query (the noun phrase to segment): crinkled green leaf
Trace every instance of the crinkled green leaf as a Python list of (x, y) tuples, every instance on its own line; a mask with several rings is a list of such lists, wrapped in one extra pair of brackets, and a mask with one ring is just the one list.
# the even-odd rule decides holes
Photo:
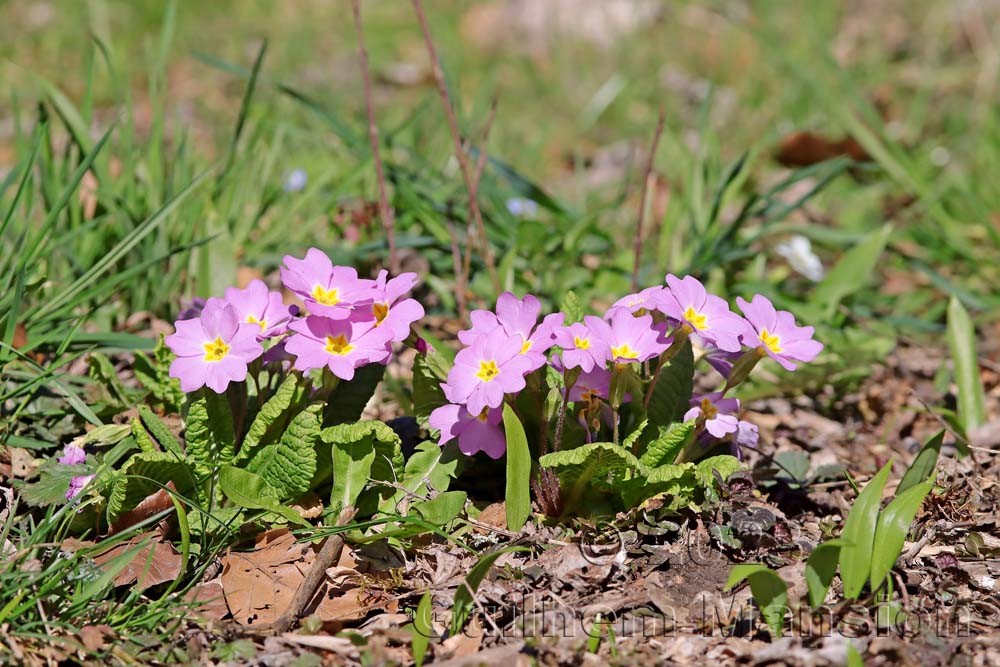
[(841, 534), (842, 545), (840, 555), (840, 574), (843, 584), (844, 594), (847, 599), (857, 599), (870, 575), (875, 536), (882, 494), (892, 464), (891, 460), (873, 477), (857, 497), (849, 513)]
[(666, 506), (674, 510), (689, 505), (694, 499), (694, 494), (698, 486), (694, 465), (690, 463), (660, 465), (652, 470), (644, 468), (637, 476), (618, 483), (618, 489), (623, 503), (627, 508), (635, 507), (644, 501), (655, 496), (664, 495), (671, 497), (671, 501)]
[(282, 504), (274, 494), (274, 490), (269, 486), (261, 476), (231, 465), (223, 465), (220, 470), (218, 479), (220, 488), (224, 496), (238, 506), (249, 509), (255, 509), (268, 511), (278, 515), (290, 522), (302, 525), (310, 525), (296, 511)]
[(353, 380), (349, 382), (340, 382), (328, 400), (323, 415), (323, 426), (330, 426), (355, 422), (360, 418), (365, 407), (374, 394), (385, 373), (386, 366), (376, 363), (371, 363), (357, 369)]
[(640, 462), (646, 466), (653, 467), (673, 463), (684, 446), (694, 429), (694, 421), (687, 422), (675, 422), (666, 427), (658, 426), (659, 433), (657, 437), (648, 444), (645, 452), (640, 458)]
[(748, 580), (754, 600), (760, 608), (765, 621), (774, 636), (781, 636), (787, 605), (787, 585), (779, 575), (761, 564), (753, 563), (735, 565), (731, 570), (723, 591), (728, 591), (743, 580)]
[(572, 323), (582, 321), (585, 313), (583, 306), (578, 296), (572, 290), (568, 290), (564, 295), (560, 305), (560, 311), (565, 314), (565, 318), (564, 323), (568, 325)]
[(177, 493), (183, 496), (189, 495), (196, 485), (195, 474), (187, 462), (168, 452), (140, 452), (129, 458), (121, 469), (121, 475), (115, 479), (107, 509), (108, 522), (114, 523), (120, 513), (134, 509), (136, 505), (148, 496), (160, 490), (172, 481)]
[(564, 488), (572, 487), (582, 480), (587, 486), (606, 491), (614, 491), (618, 482), (636, 474), (642, 468), (639, 460), (622, 446), (607, 442), (589, 443), (573, 449), (549, 453), (539, 458), (539, 466), (554, 469)]
[(85, 465), (62, 465), (55, 459), (46, 459), (38, 469), (38, 479), (31, 483), (25, 483), (19, 480), (15, 480), (14, 484), (18, 491), (19, 497), (32, 506), (43, 506), (65, 503), (70, 481), (73, 477), (89, 474), (90, 468)]
[(256, 448), (261, 444), (271, 444), (279, 438), (279, 433), (273, 432), (283, 426), (285, 422), (281, 418), (290, 407), (299, 393), (299, 377), (293, 374), (289, 374), (275, 392), (260, 408), (252, 421), (236, 458), (236, 463), (240, 463), (251, 459), (256, 453)]
[(171, 452), (178, 456), (183, 456), (183, 450), (179, 441), (162, 420), (146, 405), (142, 404), (138, 408), (139, 415), (143, 425), (148, 432), (155, 440), (163, 451)]
[(729, 455), (719, 455), (704, 459), (696, 464), (696, 474), (699, 482), (704, 486), (712, 486), (715, 482), (713, 471), (718, 471), (724, 481), (731, 475), (742, 468), (742, 464), (736, 457)]
[(693, 389), (694, 361), (691, 343), (687, 341), (676, 355), (660, 373), (647, 407), (647, 416), (651, 424), (659, 426), (667, 426), (675, 422), (680, 422), (688, 409)]
[(896, 495), (880, 514), (878, 520), (872, 554), (870, 584), (874, 592), (885, 580), (894, 566), (902, 550), (907, 533), (920, 507), (933, 485), (933, 481), (924, 481)]
[(131, 432), (141, 451), (146, 452), (154, 452), (158, 451), (158, 447), (152, 437), (145, 428), (139, 418), (136, 417), (131, 420)]
[(221, 465), (231, 463), (234, 457), (234, 435), (232, 414), (226, 397), (206, 389), (202, 396), (191, 404), (187, 418), (185, 439), (187, 455), (191, 458), (199, 475), (206, 475), (212, 473)]
[(291, 421), (277, 444), (262, 446), (248, 464), (246, 470), (261, 476), (274, 491), (278, 500), (288, 500), (296, 498), (307, 491), (316, 469), (317, 461), (315, 448), (320, 432), (320, 414), (323, 406), (315, 404), (298, 413)]

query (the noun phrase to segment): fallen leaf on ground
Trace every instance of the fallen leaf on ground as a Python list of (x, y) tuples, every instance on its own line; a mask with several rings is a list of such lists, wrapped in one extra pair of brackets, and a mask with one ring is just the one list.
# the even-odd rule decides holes
[(103, 624), (101, 625), (87, 625), (82, 627), (79, 632), (81, 642), (88, 651), (93, 652), (98, 651), (108, 643), (106, 639), (114, 637), (114, 632), (110, 626)]
[(786, 136), (780, 143), (775, 153), (775, 160), (784, 167), (804, 167), (845, 155), (857, 161), (868, 161), (870, 158), (862, 146), (853, 137), (846, 137), (839, 140), (834, 140), (812, 132), (802, 131)]
[[(94, 558), (95, 563), (103, 569), (117, 557), (128, 551), (133, 551), (132, 561), (114, 578), (114, 584), (118, 586), (127, 585), (136, 582), (141, 590), (176, 579), (180, 575), (181, 557), (171, 544), (160, 541), (160, 535), (152, 533), (145, 533), (115, 546)], [(138, 546), (146, 540), (151, 540), (146, 545)]]
[(166, 485), (166, 489), (161, 489), (139, 502), (134, 509), (122, 513), (116, 522), (112, 526), (109, 534), (118, 533), (145, 520), (154, 515), (174, 507), (168, 490), (176, 492), (176, 486), (170, 480)]
[(229, 609), (225, 597), (221, 579), (217, 577), (216, 579), (194, 586), (185, 596), (185, 601), (202, 603), (193, 610), (194, 615), (213, 620), (220, 620), (229, 615)]

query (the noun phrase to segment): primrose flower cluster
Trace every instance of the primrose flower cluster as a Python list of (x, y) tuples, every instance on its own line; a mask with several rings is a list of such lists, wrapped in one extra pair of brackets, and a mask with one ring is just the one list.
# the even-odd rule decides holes
[(179, 379), (182, 391), (192, 392), (204, 387), (221, 394), (231, 382), (244, 382), (252, 365), (290, 361), (299, 372), (327, 368), (339, 379), (351, 381), (357, 369), (370, 363), (388, 364), (394, 343), (402, 342), (409, 336), (411, 324), (424, 316), (424, 309), (415, 299), (405, 297), (419, 280), (413, 272), (390, 278), (384, 270), (374, 280), (360, 278), (354, 268), (334, 265), (325, 253), (312, 247), (302, 259), (285, 255), (280, 273), (283, 286), (301, 302), (304, 308), (286, 304), (280, 292), (270, 291), (263, 281), (253, 280), (245, 289), (227, 288), (222, 298), (208, 298), (201, 307), (175, 323), (176, 332), (166, 338), (166, 344), (176, 356), (170, 367), (170, 376)]
[(651, 287), (617, 300), (603, 317), (588, 315), (580, 322), (566, 323), (564, 313), (554, 313), (539, 320), (541, 305), (531, 294), (520, 300), (508, 292), (499, 297), (494, 312), (479, 310), (471, 314), (472, 328), (458, 334), (463, 346), (442, 388), (449, 403), (430, 414), (430, 427), (440, 430), (440, 445), (457, 438), (462, 453), (483, 452), (496, 459), (506, 451), (501, 422), (503, 401), (526, 388), (529, 375), (548, 364), (565, 377), (566, 399), (579, 407), (580, 422), (590, 439), (601, 422), (614, 422), (617, 407), (639, 397), (610, 395), (614, 376), (633, 364), (658, 361), (662, 367), (689, 338), (703, 351), (703, 359), (727, 381), (724, 390), (694, 397), (684, 420), (695, 420), (702, 440), (728, 439), (737, 447), (757, 445), (757, 427), (738, 418), (739, 401), (724, 394), (745, 379), (757, 361), (769, 356), (789, 371), (815, 358), (824, 346), (813, 339), (813, 328), (797, 326), (791, 313), (777, 310), (765, 296), (757, 295), (749, 302), (737, 298), (742, 315), (733, 312), (723, 298), (713, 295), (696, 278), (666, 275), (665, 285)]

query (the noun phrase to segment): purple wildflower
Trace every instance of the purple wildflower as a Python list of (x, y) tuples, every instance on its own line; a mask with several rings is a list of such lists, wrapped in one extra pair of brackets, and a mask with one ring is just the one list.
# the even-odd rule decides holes
[(187, 320), (199, 317), (206, 304), (206, 299), (199, 297), (194, 297), (179, 313), (177, 319), (180, 320)]
[(276, 291), (269, 291), (266, 284), (262, 281), (255, 279), (250, 282), (244, 290), (234, 287), (227, 288), (224, 293), (225, 300), (235, 308), (242, 322), (258, 325), (259, 330), (257, 336), (259, 340), (280, 335), (287, 331), (287, 326), (292, 317), (289, 307), (283, 303), (281, 294)]
[(458, 448), (463, 454), (472, 455), (481, 451), (491, 458), (500, 459), (506, 451), (506, 440), (500, 424), (502, 420), (502, 410), (498, 408), (484, 410), (477, 415), (473, 415), (463, 406), (448, 404), (437, 408), (429, 416), (429, 424), (432, 428), (441, 430), (438, 444), (442, 446), (454, 438), (458, 438)]
[(668, 346), (663, 340), (661, 332), (653, 328), (653, 321), (650, 315), (635, 317), (626, 310), (619, 308), (610, 314), (610, 321), (601, 320), (594, 318), (587, 320), (590, 329), (605, 340), (610, 348), (611, 360), (618, 364), (625, 364), (633, 362), (642, 362), (657, 356), (666, 350)]
[(597, 334), (592, 326), (591, 321), (601, 322), (600, 318), (592, 316), (586, 316), (583, 323), (574, 323), (567, 326), (558, 327), (554, 331), (554, 343), (562, 348), (562, 367), (567, 368), (574, 368), (578, 367), (584, 372), (589, 372), (597, 368), (604, 368), (610, 358), (610, 347), (606, 340)]
[(707, 346), (703, 359), (724, 378), (728, 379), (735, 363), (743, 354), (739, 352), (728, 352), (712, 346)]
[(741, 350), (740, 337), (746, 326), (744, 319), (731, 311), (727, 303), (722, 298), (708, 293), (700, 281), (690, 275), (680, 279), (669, 273), (666, 278), (669, 289), (664, 292), (660, 307), (667, 316), (687, 326), (706, 341), (727, 352), (737, 352)]
[(386, 327), (392, 334), (391, 341), (398, 342), (405, 340), (409, 334), (412, 323), (423, 317), (425, 313), (423, 306), (413, 298), (401, 299), (406, 293), (412, 290), (418, 281), (418, 275), (410, 271), (388, 280), (388, 272), (382, 269), (376, 279), (374, 288), (377, 295), (371, 307), (376, 326)]
[(723, 398), (721, 391), (692, 397), (691, 402), (692, 408), (685, 413), (683, 420), (704, 419), (705, 430), (712, 436), (720, 439), (729, 434), (737, 433), (739, 421), (735, 414), (739, 411), (739, 400), (732, 398)]
[(264, 352), (257, 339), (259, 326), (241, 321), (235, 308), (221, 299), (212, 298), (207, 301), (200, 317), (175, 322), (176, 333), (166, 338), (166, 344), (176, 356), (169, 369), (169, 376), (180, 379), (181, 389), (187, 393), (206, 386), (217, 393), (223, 393), (231, 382), (242, 382), (246, 377), (249, 363), (256, 359)]
[(740, 420), (737, 426), (737, 430), (734, 436), (735, 443), (738, 449), (747, 448), (755, 449), (759, 439), (759, 433), (757, 425), (744, 420)]
[(456, 354), (455, 363), (442, 387), (450, 403), (465, 404), (469, 412), (477, 415), (487, 408), (497, 408), (502, 404), (505, 394), (517, 392), (526, 386), (524, 375), (530, 371), (531, 361), (521, 353), (523, 342), (519, 337), (508, 334), (499, 327), (477, 338), (470, 346)]
[(750, 303), (738, 297), (737, 304), (743, 312), (749, 325), (744, 330), (744, 343), (768, 355), (787, 370), (791, 371), (796, 369), (796, 361), (805, 362), (812, 361), (823, 349), (823, 344), (813, 339), (814, 328), (810, 326), (800, 327), (795, 324), (794, 316), (789, 311), (777, 311), (769, 299), (759, 294), (754, 296)]
[(327, 367), (339, 378), (349, 381), (353, 379), (357, 368), (373, 362), (383, 363), (388, 356), (387, 345), (391, 336), (391, 331), (375, 326), (375, 321), (366, 316), (356, 315), (348, 319), (337, 320), (325, 317), (311, 316), (291, 323), (288, 328), (294, 332), (285, 343), (285, 350), (296, 357), (294, 368), (303, 371)]
[(78, 442), (72, 441), (64, 447), (62, 456), (57, 459), (59, 464), (66, 465), (78, 465), (85, 462), (86, 456), (84, 449)]
[(315, 248), (309, 248), (304, 259), (298, 259), (286, 254), (280, 273), (284, 285), (303, 299), (310, 313), (338, 320), (349, 318), (354, 310), (363, 310), (368, 312), (377, 295), (374, 288), (374, 281), (366, 279), (359, 279), (357, 272), (353, 267), (334, 266), (326, 254)]
[(71, 478), (68, 489), (66, 493), (66, 499), (71, 500), (79, 494), (96, 475), (89, 475), (75, 476)]
[(607, 399), (609, 395), (612, 372), (602, 365), (590, 371), (581, 373), (569, 391), (568, 400), (572, 402), (581, 402), (592, 403), (599, 399)]
[(545, 353), (554, 343), (554, 330), (561, 325), (565, 315), (561, 313), (550, 314), (536, 327), (537, 320), (541, 310), (541, 304), (537, 298), (530, 294), (519, 300), (511, 292), (505, 292), (498, 297), (495, 313), (483, 310), (475, 310), (469, 315), (473, 325), (471, 329), (459, 332), (458, 337), (463, 344), (470, 345), (483, 336), (500, 327), (509, 336), (519, 338), (522, 344), (519, 353), (530, 361), (529, 372), (541, 367), (545, 364)]
[(664, 295), (666, 291), (664, 287), (660, 286), (653, 286), (644, 289), (637, 293), (627, 295), (618, 300), (609, 308), (606, 316), (611, 316), (616, 309), (624, 309), (633, 314), (655, 310), (659, 308)]

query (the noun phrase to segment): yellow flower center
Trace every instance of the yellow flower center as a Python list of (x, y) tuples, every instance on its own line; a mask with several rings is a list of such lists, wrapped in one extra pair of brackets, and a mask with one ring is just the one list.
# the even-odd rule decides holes
[(527, 353), (532, 347), (534, 343), (530, 340), (525, 340), (521, 347), (520, 354), (523, 355)]
[(204, 343), (203, 348), (205, 352), (204, 360), (210, 362), (216, 362), (220, 361), (226, 357), (230, 350), (230, 346), (219, 337), (217, 337), (212, 341)]
[(267, 324), (266, 320), (258, 320), (254, 315), (249, 315), (246, 319), (246, 323), (256, 324), (259, 326), (261, 331), (263, 331), (267, 328)]
[(576, 348), (585, 350), (590, 348), (590, 342), (588, 338), (574, 337), (573, 343)]
[(621, 345), (616, 347), (612, 347), (611, 350), (612, 356), (616, 358), (630, 359), (634, 359), (638, 357), (639, 353), (631, 348), (626, 342)]
[(703, 314), (697, 311), (690, 305), (684, 312), (683, 316), (686, 321), (697, 330), (703, 330), (707, 329), (707, 317)]
[(374, 303), (372, 307), (372, 311), (376, 321), (375, 326), (379, 326), (389, 313), (389, 305), (385, 303)]
[(700, 405), (701, 415), (707, 420), (713, 419), (717, 416), (718, 412), (717, 408), (708, 397), (702, 399)]
[(762, 343), (772, 352), (779, 355), (782, 352), (781, 339), (778, 335), (772, 334), (766, 329), (762, 329), (759, 336)]
[(340, 301), (338, 288), (327, 289), (319, 285), (315, 285), (311, 293), (312, 298), (318, 303), (327, 306), (336, 306)]
[(481, 361), (479, 369), (475, 375), (484, 382), (490, 382), (499, 374), (499, 368), (494, 360), (490, 360), (488, 361)]
[(475, 417), (476, 419), (483, 423), (487, 423), (489, 409), (485, 407), (480, 414)]
[(330, 336), (326, 336), (326, 344), (324, 349), (330, 354), (342, 356), (351, 352), (355, 347), (354, 345), (350, 344), (345, 334), (340, 334), (336, 337)]

